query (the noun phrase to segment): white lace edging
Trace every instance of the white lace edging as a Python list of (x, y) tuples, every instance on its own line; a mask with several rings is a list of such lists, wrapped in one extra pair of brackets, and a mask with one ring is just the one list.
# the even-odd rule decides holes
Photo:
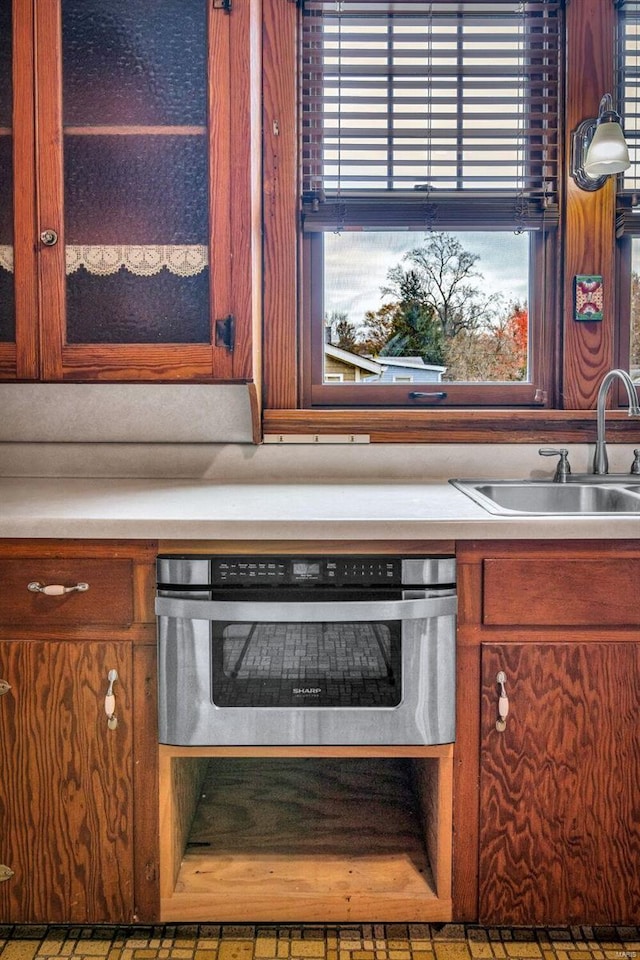
[(13, 247), (9, 245), (0, 245), (0, 268), (12, 273), (14, 269)]
[[(115, 274), (122, 268), (138, 276), (153, 276), (166, 268), (170, 273), (183, 277), (194, 276), (204, 271), (208, 265), (208, 248), (204, 245), (68, 245), (65, 250), (66, 268), (67, 276), (83, 267), (91, 274), (106, 276)], [(14, 270), (13, 246), (0, 245), (0, 268), (10, 272)]]
[(141, 245), (137, 246), (121, 245), (68, 245), (66, 249), (66, 274), (72, 274), (83, 266), (89, 273), (105, 276), (113, 274), (122, 268), (138, 276), (152, 276), (165, 269), (174, 274), (183, 277), (194, 276), (205, 270), (208, 264), (208, 248), (204, 245)]

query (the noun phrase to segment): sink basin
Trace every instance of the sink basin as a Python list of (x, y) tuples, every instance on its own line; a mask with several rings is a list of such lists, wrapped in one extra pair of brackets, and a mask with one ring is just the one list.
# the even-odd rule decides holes
[(573, 482), (565, 484), (543, 481), (500, 481), (452, 480), (451, 483), (490, 513), (504, 515), (563, 515), (640, 514), (640, 484), (603, 484), (591, 482)]

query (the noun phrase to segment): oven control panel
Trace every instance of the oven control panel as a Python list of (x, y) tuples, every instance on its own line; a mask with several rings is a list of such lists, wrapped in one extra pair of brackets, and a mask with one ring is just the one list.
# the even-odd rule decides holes
[(398, 587), (410, 585), (454, 585), (456, 581), (454, 556), (401, 558), (385, 556), (340, 555), (306, 556), (269, 556), (257, 555), (241, 556), (181, 555), (157, 557), (158, 589), (192, 592), (212, 590), (229, 586), (246, 587), (332, 587), (357, 589), (361, 587)]
[(212, 585), (223, 584), (247, 585), (266, 584), (293, 585), (353, 585), (380, 584), (397, 585), (401, 583), (401, 565), (399, 560), (387, 558), (365, 557), (289, 557), (285, 558), (271, 557), (225, 557), (212, 559), (211, 579)]

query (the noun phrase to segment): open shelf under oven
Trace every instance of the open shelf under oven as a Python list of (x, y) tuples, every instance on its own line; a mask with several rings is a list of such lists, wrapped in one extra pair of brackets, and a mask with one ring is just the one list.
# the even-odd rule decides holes
[(324, 922), (390, 920), (438, 921), (451, 919), (451, 798), (452, 746), (438, 747), (372, 748), (193, 748), (161, 747), (161, 921), (261, 921)]

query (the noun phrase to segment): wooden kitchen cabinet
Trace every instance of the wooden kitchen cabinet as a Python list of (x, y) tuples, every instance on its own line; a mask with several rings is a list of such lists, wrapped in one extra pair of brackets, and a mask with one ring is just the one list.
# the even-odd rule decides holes
[(178, 747), (160, 745), (161, 922), (193, 922), (211, 920), (242, 923), (265, 922), (347, 923), (373, 920), (433, 922), (451, 920), (451, 784), (454, 747), (450, 744), (438, 746)]
[[(0, 781), (0, 855), (4, 880), (0, 885), (0, 915), (4, 922), (124, 922), (133, 916), (132, 646), (128, 642), (0, 641), (0, 678), (8, 688), (0, 700), (0, 753), (2, 770), (6, 772)], [(117, 727), (110, 730), (104, 706), (109, 671), (117, 670), (117, 679), (113, 686)]]
[[(102, 624), (128, 626), (134, 621), (133, 562), (130, 558), (113, 559), (105, 557), (96, 558), (77, 555), (63, 558), (36, 557), (24, 558), (0, 557), (0, 582), (3, 587), (3, 602), (0, 611), (0, 623), (50, 629), (54, 626), (72, 627)], [(47, 595), (44, 591), (53, 584), (79, 588), (59, 596)]]
[(253, 376), (253, 326), (257, 321), (259, 276), (258, 81), (259, 57), (256, 52), (255, 0), (234, 0), (233, 6), (208, 0), (164, 0), (150, 5), (144, 0), (0, 0), (0, 183), (4, 197), (13, 190), (14, 205), (3, 203), (0, 224), (0, 372), (2, 379), (78, 380), (247, 381)]
[[(592, 642), (542, 643), (535, 641), (523, 643), (483, 644), (480, 781), (480, 922), (489, 924), (505, 922), (516, 924), (635, 922), (640, 914), (640, 792), (640, 735), (638, 729), (640, 690), (640, 644), (629, 642)], [(510, 706), (504, 731), (496, 728), (499, 685), (495, 679), (502, 671)]]
[[(637, 827), (640, 817), (640, 735), (637, 728), (640, 697), (640, 616), (635, 585), (640, 567), (640, 545), (637, 541), (533, 542), (460, 543), (457, 551), (459, 583), (458, 733), (456, 747), (460, 760), (454, 785), (454, 898), (460, 918), (491, 924), (635, 923), (640, 912), (640, 838)], [(498, 728), (501, 672), (509, 707), (503, 730)]]
[[(152, 604), (154, 543), (62, 541), (0, 541), (0, 770), (0, 922), (57, 923), (117, 923), (154, 920), (158, 912), (158, 828), (156, 806), (148, 800), (157, 793), (155, 659), (155, 628)], [(46, 594), (27, 589), (33, 581), (55, 590)], [(86, 582), (88, 590), (59, 592)], [(107, 698), (112, 678), (113, 705)]]

